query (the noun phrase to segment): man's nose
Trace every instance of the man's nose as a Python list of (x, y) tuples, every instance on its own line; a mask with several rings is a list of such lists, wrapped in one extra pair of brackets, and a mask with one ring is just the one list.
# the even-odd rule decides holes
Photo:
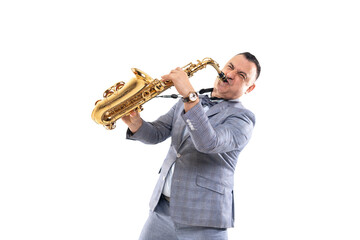
[(233, 79), (235, 74), (235, 70), (229, 70), (231, 71), (227, 71), (225, 74), (227, 78)]

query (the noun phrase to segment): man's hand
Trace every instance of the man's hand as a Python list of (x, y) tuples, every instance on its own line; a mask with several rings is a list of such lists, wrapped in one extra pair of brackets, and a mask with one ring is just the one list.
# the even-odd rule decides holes
[[(190, 92), (195, 92), (194, 89), (189, 80), (189, 78), (185, 72), (179, 67), (170, 72), (169, 74), (162, 76), (162, 80), (171, 80), (174, 84), (175, 87), (179, 94), (183, 96), (183, 97), (187, 97)], [(199, 98), (194, 102), (188, 102), (184, 103), (184, 108), (185, 112), (187, 112), (199, 102)]]
[(143, 120), (142, 119), (137, 111), (132, 111), (129, 116), (125, 116), (121, 118), (125, 124), (129, 127), (130, 131), (133, 133), (137, 132), (138, 130), (142, 125)]
[(170, 72), (169, 74), (162, 76), (162, 80), (171, 80), (174, 84), (175, 87), (179, 94), (183, 96), (183, 97), (187, 97), (190, 92), (194, 92), (194, 88), (192, 86), (186, 73), (179, 67)]

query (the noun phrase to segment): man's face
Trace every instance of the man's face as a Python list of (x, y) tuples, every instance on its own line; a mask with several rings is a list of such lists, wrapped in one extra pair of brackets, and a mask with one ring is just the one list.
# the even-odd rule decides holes
[(254, 83), (256, 79), (256, 65), (252, 62), (248, 61), (244, 55), (237, 55), (230, 59), (222, 70), (226, 76), (229, 82), (223, 82), (217, 78), (214, 85), (214, 89), (211, 96), (215, 97), (227, 99), (236, 99), (242, 96), (243, 94), (251, 92), (255, 87)]

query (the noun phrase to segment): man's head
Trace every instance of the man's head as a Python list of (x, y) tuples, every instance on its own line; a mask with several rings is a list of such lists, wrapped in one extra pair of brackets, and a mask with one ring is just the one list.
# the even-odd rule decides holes
[(228, 61), (228, 62), (222, 70), (226, 76), (229, 82), (223, 82), (217, 78), (214, 85), (214, 89), (211, 96), (221, 98), (232, 100), (230, 99), (236, 99), (240, 97), (244, 94), (251, 92), (255, 87), (255, 80), (259, 77), (261, 70), (260, 64), (259, 63), (255, 56), (247, 52), (245, 52), (236, 55)]

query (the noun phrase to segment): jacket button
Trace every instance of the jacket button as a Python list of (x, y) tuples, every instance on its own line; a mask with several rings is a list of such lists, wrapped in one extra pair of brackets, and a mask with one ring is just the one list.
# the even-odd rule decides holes
[(181, 154), (177, 153), (177, 158), (180, 158), (181, 156)]

